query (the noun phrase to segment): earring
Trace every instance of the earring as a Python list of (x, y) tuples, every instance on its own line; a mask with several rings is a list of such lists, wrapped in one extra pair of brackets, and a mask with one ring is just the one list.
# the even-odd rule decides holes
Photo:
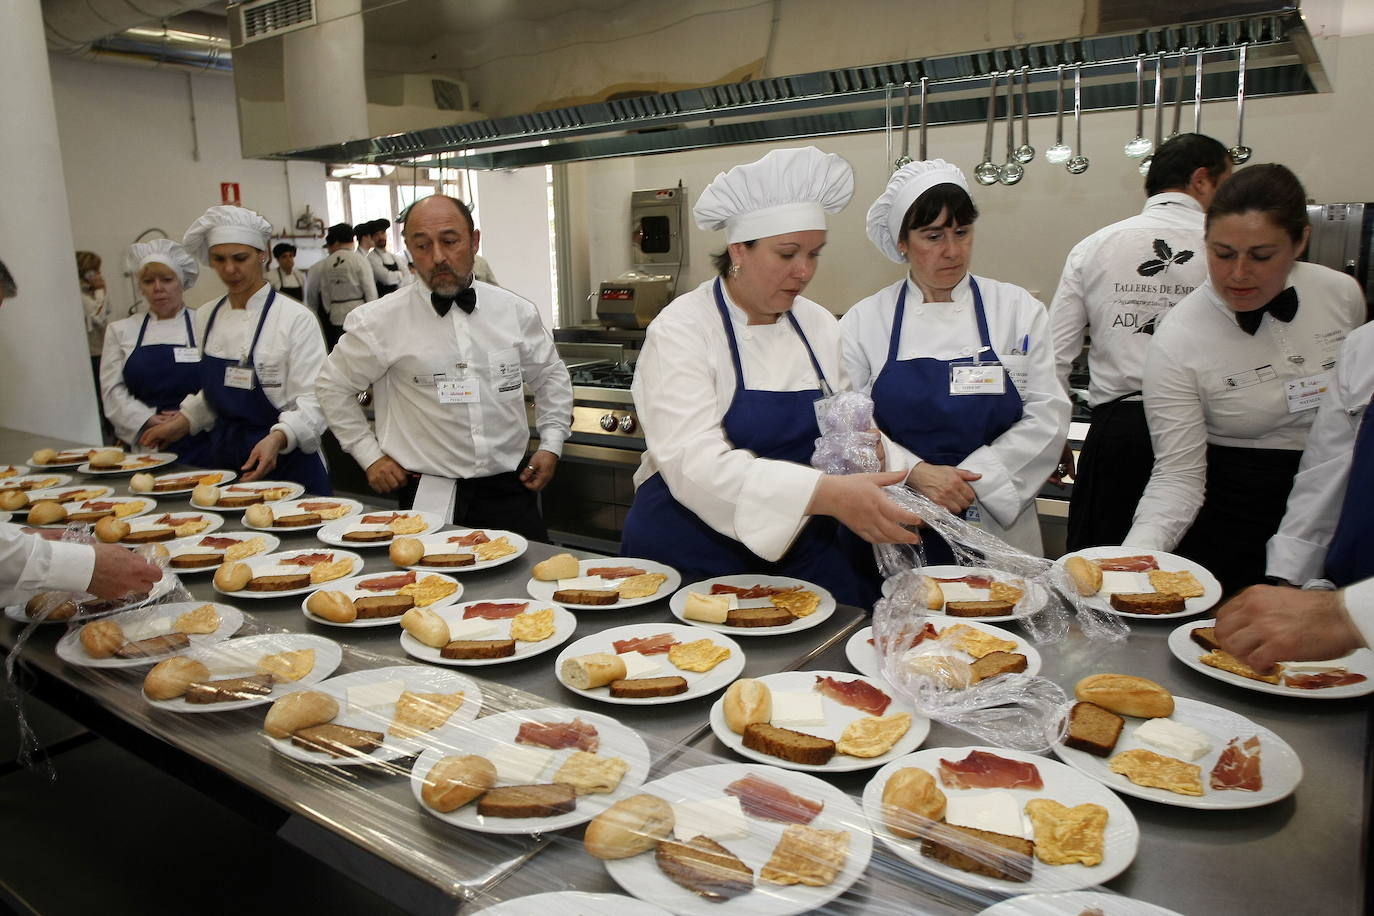
[(734, 263), (730, 268), (729, 273), (730, 277), (737, 277), (739, 274), (741, 269), (739, 263)]

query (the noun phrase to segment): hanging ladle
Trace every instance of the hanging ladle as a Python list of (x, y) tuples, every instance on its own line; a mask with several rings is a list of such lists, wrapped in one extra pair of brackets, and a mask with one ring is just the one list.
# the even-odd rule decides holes
[(1203, 100), (1203, 51), (1198, 49), (1195, 67), (1194, 125), (1193, 132), (1200, 134), (1201, 107)]
[(1045, 152), (1046, 161), (1055, 164), (1063, 164), (1072, 156), (1072, 149), (1063, 143), (1064, 85), (1064, 65), (1058, 64), (1057, 71), (1056, 120), (1056, 143)]
[[(1154, 141), (1153, 150), (1157, 150), (1162, 144), (1163, 112), (1162, 108), (1164, 55), (1161, 51), (1156, 59), (1154, 110)], [(1153, 151), (1149, 154), (1139, 164), (1139, 173), (1147, 176), (1153, 160)]]
[(920, 106), (919, 153), (920, 161), (927, 161), (927, 102), (928, 78), (923, 76), (920, 81)]
[(1016, 149), (1014, 154), (1017, 162), (1023, 164), (1029, 163), (1034, 159), (1036, 151), (1029, 141), (1029, 129), (1028, 125), (1029, 107), (1028, 89), (1030, 78), (1030, 68), (1025, 66), (1022, 70), (1021, 99), (1021, 143)]
[(985, 136), (985, 149), (984, 160), (975, 168), (975, 178), (981, 185), (993, 185), (999, 180), (1001, 172), (1000, 167), (991, 161), (995, 113), (995, 108), (998, 73), (994, 70), (990, 75), (989, 92)]
[(1066, 164), (1066, 169), (1072, 174), (1081, 174), (1089, 168), (1089, 159), (1083, 154), (1082, 143), (1081, 116), (1082, 110), (1081, 87), (1081, 63), (1075, 63), (1074, 76), (1074, 87), (1075, 153)]
[(1233, 163), (1237, 165), (1245, 163), (1252, 156), (1252, 149), (1243, 143), (1244, 116), (1244, 101), (1247, 54), (1247, 44), (1242, 43), (1239, 49), (1237, 101), (1238, 120), (1237, 131), (1237, 142), (1229, 151)]
[(910, 114), (911, 84), (908, 80), (904, 83), (903, 98), (903, 114), (902, 135), (901, 154), (894, 162), (894, 169), (899, 169), (913, 161), (909, 155), (909, 124)]
[(1006, 109), (1006, 159), (999, 172), (999, 180), (1002, 184), (1010, 186), (1016, 184), (1024, 177), (1025, 169), (1017, 160), (1014, 144), (1015, 122), (1014, 71), (1009, 71), (1007, 80)]
[(1144, 135), (1144, 59), (1141, 55), (1136, 58), (1136, 84), (1137, 94), (1136, 117), (1136, 132), (1134, 137), (1125, 144), (1124, 152), (1127, 157), (1137, 159), (1148, 155), (1153, 147), (1153, 142)]
[(1183, 94), (1183, 87), (1186, 76), (1187, 58), (1187, 51), (1181, 49), (1180, 53), (1178, 74), (1176, 78), (1175, 95), (1173, 111), (1171, 139), (1180, 135), (1180, 125)]

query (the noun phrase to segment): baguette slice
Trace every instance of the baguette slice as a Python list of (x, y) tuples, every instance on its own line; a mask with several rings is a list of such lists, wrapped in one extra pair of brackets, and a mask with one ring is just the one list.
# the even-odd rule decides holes
[(1177, 594), (1166, 592), (1151, 592), (1147, 593), (1113, 593), (1110, 598), (1111, 607), (1116, 610), (1128, 613), (1157, 615), (1179, 612), (1186, 609), (1185, 599)]
[(745, 628), (782, 626), (795, 622), (798, 618), (785, 608), (773, 607), (755, 607), (753, 608), (736, 608), (728, 612), (725, 622), (728, 626)]
[(1079, 701), (1070, 709), (1069, 729), (1064, 741), (1065, 745), (1104, 758), (1108, 757), (1114, 749), (1125, 723), (1124, 718), (1090, 702)]
[(829, 762), (836, 752), (836, 743), (832, 740), (764, 723), (752, 723), (745, 728), (743, 738), (744, 747), (794, 763), (820, 766)]
[(1009, 881), (1026, 882), (1032, 878), (1034, 843), (1028, 839), (962, 826), (940, 825), (922, 837), (921, 854), (955, 868), (977, 874)]
[(614, 680), (609, 686), (610, 696), (620, 698), (631, 698), (635, 699), (670, 696), (685, 693), (689, 689), (686, 679), (680, 676)]
[(550, 817), (573, 811), (576, 807), (577, 796), (574, 787), (565, 783), (538, 785), (521, 785), (492, 788), (485, 793), (478, 802), (478, 815), (485, 817), (520, 818)]
[(494, 640), (458, 640), (447, 643), (440, 651), (441, 658), (449, 659), (490, 659), (510, 657), (515, 654), (516, 644), (514, 639)]
[(1014, 603), (1004, 600), (988, 600), (986, 601), (953, 601), (945, 603), (945, 613), (950, 616), (959, 617), (986, 617), (1010, 615), (1014, 612)]

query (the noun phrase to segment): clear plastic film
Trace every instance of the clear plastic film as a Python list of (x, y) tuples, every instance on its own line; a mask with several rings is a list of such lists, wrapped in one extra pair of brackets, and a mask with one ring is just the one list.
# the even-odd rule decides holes
[(873, 405), (869, 396), (856, 392), (842, 392), (816, 402), (816, 413), (822, 435), (816, 441), (811, 465), (828, 474), (874, 473), (882, 469), (878, 455), (879, 434), (875, 429), (873, 419)]

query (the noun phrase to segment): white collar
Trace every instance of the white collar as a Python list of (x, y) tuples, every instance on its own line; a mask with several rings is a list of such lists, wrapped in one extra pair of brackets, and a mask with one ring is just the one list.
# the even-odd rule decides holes
[(750, 315), (732, 299), (728, 286), (722, 277), (720, 280), (720, 288), (729, 314), (733, 324), (738, 327), (759, 328), (773, 327), (781, 324), (787, 312), (780, 313), (772, 324), (750, 325)]
[[(952, 303), (930, 303), (934, 305), (949, 305), (966, 301), (971, 298), (971, 273), (966, 272), (964, 276), (954, 288), (951, 293)], [(911, 305), (918, 305), (926, 303), (923, 292), (912, 278), (909, 269), (905, 281), (907, 288), (907, 303)]]
[(1190, 195), (1182, 192), (1172, 191), (1167, 191), (1148, 197), (1142, 212), (1146, 212), (1152, 208), (1168, 205), (1180, 205), (1186, 208), (1201, 213), (1205, 212), (1200, 202)]

